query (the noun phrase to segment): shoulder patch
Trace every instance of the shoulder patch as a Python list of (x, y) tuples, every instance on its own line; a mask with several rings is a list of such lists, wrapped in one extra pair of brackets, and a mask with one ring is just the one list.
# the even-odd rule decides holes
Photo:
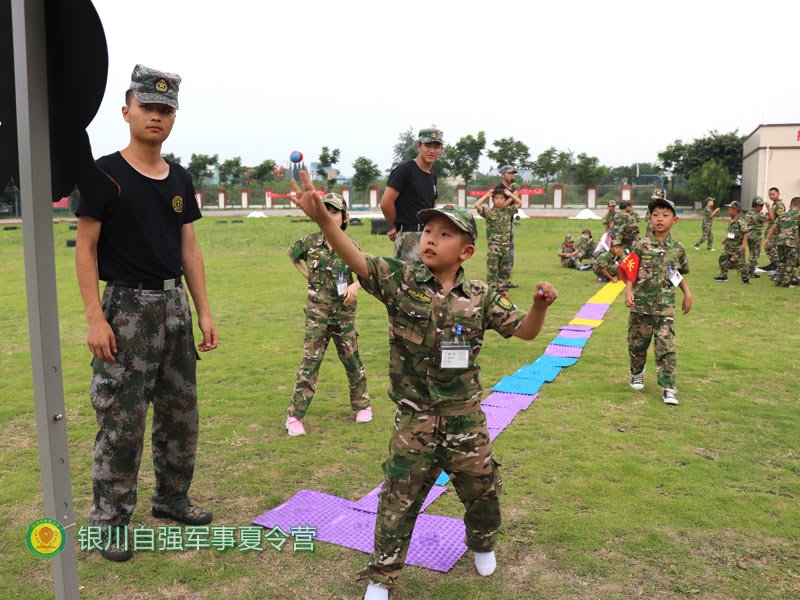
[(511, 310), (514, 308), (514, 304), (506, 297), (502, 295), (498, 294), (496, 297), (495, 303), (500, 307), (505, 310)]
[(309, 253), (308, 256), (308, 258), (313, 259), (319, 259), (320, 257), (320, 255), (316, 253)]
[(430, 304), (431, 302), (431, 298), (422, 293), (412, 289), (408, 289), (407, 294), (412, 298), (418, 301), (423, 303)]

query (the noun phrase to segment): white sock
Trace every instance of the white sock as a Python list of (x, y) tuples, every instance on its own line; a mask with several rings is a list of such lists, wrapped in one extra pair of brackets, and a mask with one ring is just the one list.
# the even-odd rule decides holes
[(474, 552), (474, 560), (476, 568), (479, 574), (483, 576), (489, 576), (496, 570), (496, 560), (494, 551), (489, 552)]
[(370, 583), (367, 588), (365, 593), (364, 600), (388, 600), (388, 589), (382, 587), (374, 583)]

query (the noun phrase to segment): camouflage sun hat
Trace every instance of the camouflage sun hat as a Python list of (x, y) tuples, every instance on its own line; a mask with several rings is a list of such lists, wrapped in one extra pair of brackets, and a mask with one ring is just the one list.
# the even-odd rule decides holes
[(648, 205), (648, 210), (651, 215), (655, 208), (660, 206), (665, 207), (671, 210), (673, 214), (677, 214), (676, 209), (674, 202), (662, 196), (662, 197), (652, 199)]
[(502, 165), (498, 170), (500, 174), (513, 173), (517, 173), (517, 169), (514, 166), (510, 165)]
[(656, 188), (653, 192), (651, 196), (651, 199), (655, 200), (656, 199), (661, 199), (665, 198), (664, 190), (660, 188)]
[(752, 204), (755, 206), (763, 206), (764, 204), (764, 199), (759, 196), (755, 196), (753, 199)]
[(705, 201), (707, 202), (710, 201), (715, 202), (715, 199), (712, 197), (707, 197)]
[(347, 208), (346, 202), (340, 194), (336, 193), (329, 192), (322, 196), (322, 200), (324, 204), (329, 205), (341, 211), (346, 212)]
[(130, 89), (138, 101), (144, 103), (157, 103), (166, 104), (178, 110), (178, 93), (181, 77), (177, 74), (158, 71), (137, 63), (132, 73)]
[(431, 143), (438, 142), (444, 145), (443, 135), (442, 131), (438, 129), (433, 128), (429, 128), (420, 130), (418, 136), (418, 141), (421, 143)]
[(571, 234), (567, 234), (565, 237), (565, 243), (573, 242), (574, 244), (574, 236)]
[(469, 234), (472, 238), (473, 242), (477, 240), (478, 234), (477, 226), (474, 217), (466, 210), (450, 204), (444, 206), (421, 210), (417, 213), (417, 217), (420, 222), (424, 223), (433, 216), (444, 216), (451, 220), (459, 229)]
[(741, 210), (741, 206), (739, 202), (737, 201), (732, 201), (731, 203), (725, 204), (726, 207), (733, 208), (739, 210)]
[(608, 201), (607, 206), (612, 207), (616, 207), (617, 205), (617, 204), (616, 200), (612, 199)]

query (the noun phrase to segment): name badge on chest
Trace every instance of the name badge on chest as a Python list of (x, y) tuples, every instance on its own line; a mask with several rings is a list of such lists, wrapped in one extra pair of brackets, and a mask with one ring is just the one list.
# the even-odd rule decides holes
[(341, 271), (336, 283), (337, 291), (338, 295), (341, 296), (345, 295), (348, 285), (346, 280), (344, 276), (344, 271)]
[(671, 267), (669, 268), (670, 272), (669, 279), (673, 286), (676, 287), (680, 285), (681, 281), (683, 281), (683, 277), (681, 273), (677, 270), (675, 270)]
[(727, 235), (727, 239), (733, 239), (736, 237), (734, 232), (730, 231)]
[(458, 325), (455, 331), (455, 341), (451, 342), (441, 342), (441, 369), (467, 369), (469, 364), (469, 353), (470, 347), (469, 343), (460, 342), (458, 338), (462, 330), (461, 325)]

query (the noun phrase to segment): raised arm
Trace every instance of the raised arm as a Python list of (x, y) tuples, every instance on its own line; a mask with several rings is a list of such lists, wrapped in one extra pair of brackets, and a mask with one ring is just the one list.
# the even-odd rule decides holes
[(481, 205), (482, 207), (483, 202), (487, 200), (492, 193), (492, 190), (489, 190), (483, 195), (474, 203), (474, 207), (476, 210), (480, 210)]
[(545, 318), (548, 307), (555, 301), (558, 295), (554, 286), (547, 282), (537, 282), (533, 305), (513, 335), (521, 339), (528, 340), (534, 339), (540, 332)]

